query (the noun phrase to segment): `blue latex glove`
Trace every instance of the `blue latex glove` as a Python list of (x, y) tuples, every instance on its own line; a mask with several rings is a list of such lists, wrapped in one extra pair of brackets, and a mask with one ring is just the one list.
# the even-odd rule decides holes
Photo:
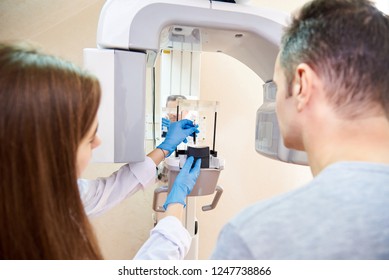
[(194, 159), (193, 157), (189, 157), (186, 161), (184, 165), (179, 173), (176, 178), (168, 195), (165, 203), (162, 207), (166, 210), (168, 205), (172, 203), (179, 203), (185, 206), (187, 205), (185, 203), (187, 195), (189, 195), (193, 188), (200, 173), (201, 159), (197, 159), (197, 160), (193, 168), (191, 168), (193, 163)]
[(176, 148), (180, 143), (184, 141), (185, 143), (187, 142), (186, 137), (193, 134), (194, 133), (199, 133), (198, 126), (199, 125), (194, 125), (192, 121), (187, 119), (184, 119), (177, 122), (174, 122), (170, 123), (170, 126), (165, 139), (157, 148), (160, 148), (169, 152), (167, 156), (171, 156), (170, 155)]

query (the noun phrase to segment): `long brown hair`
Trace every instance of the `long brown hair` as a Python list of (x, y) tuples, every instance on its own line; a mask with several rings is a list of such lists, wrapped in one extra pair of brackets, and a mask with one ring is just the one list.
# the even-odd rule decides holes
[(78, 145), (90, 128), (96, 116), (100, 100), (100, 87), (97, 79), (71, 63), (52, 56), (41, 53), (30, 47), (0, 44), (0, 229), (0, 258), (5, 259), (97, 259), (101, 257), (93, 231), (83, 208), (77, 184), (76, 158)]

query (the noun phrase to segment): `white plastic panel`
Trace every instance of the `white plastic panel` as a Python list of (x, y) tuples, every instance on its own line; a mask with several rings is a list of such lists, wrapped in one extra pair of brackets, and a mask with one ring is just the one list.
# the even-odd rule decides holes
[(98, 77), (102, 88), (102, 98), (98, 114), (99, 122), (98, 133), (101, 138), (102, 142), (101, 146), (96, 149), (93, 154), (93, 162), (135, 162), (144, 160), (145, 154), (144, 140), (145, 138), (145, 113), (146, 61), (146, 54), (142, 53), (118, 50), (94, 49), (84, 49), (84, 65), (87, 69)]
[(265, 81), (270, 79), (273, 75), (274, 63), (278, 50), (279, 41), (288, 16), (283, 12), (267, 9), (261, 9), (249, 6), (219, 2), (214, 2), (195, 0), (167, 0), (163, 1), (147, 0), (111, 0), (106, 3), (100, 17), (98, 32), (98, 46), (102, 48), (109, 48), (139, 50), (150, 53), (157, 53), (161, 47), (165, 48), (169, 40), (169, 26), (182, 26), (185, 33), (189, 30), (185, 27), (196, 28), (200, 40), (196, 46), (199, 51), (221, 51), (239, 60), (249, 67)]
[(102, 95), (101, 102), (98, 113), (98, 119), (99, 123), (97, 132), (102, 141), (101, 145), (94, 150), (92, 161), (95, 162), (114, 162), (114, 100), (113, 95), (115, 86), (114, 81), (115, 70), (114, 69), (114, 50), (103, 50), (89, 48), (84, 50), (83, 54), (84, 56), (84, 67), (98, 77), (102, 91)]
[(144, 143), (145, 137), (146, 88), (146, 54), (137, 52), (121, 51), (115, 49), (115, 96), (114, 117), (115, 141), (114, 162), (132, 162), (143, 161), (145, 156), (145, 147)]

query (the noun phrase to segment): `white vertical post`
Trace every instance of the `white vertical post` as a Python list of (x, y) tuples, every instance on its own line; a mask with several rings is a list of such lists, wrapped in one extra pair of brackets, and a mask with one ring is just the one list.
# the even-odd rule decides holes
[(198, 232), (198, 224), (196, 216), (196, 197), (187, 197), (187, 202), (184, 221), (185, 227), (188, 231), (192, 239), (191, 247), (190, 248), (187, 255), (186, 255), (185, 259), (190, 260), (197, 260), (198, 258), (198, 241), (199, 237)]

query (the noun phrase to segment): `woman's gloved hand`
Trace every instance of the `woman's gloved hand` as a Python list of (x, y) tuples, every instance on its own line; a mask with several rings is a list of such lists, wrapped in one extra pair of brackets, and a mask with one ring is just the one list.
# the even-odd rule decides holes
[(199, 125), (194, 125), (192, 121), (187, 119), (183, 119), (183, 120), (176, 122), (174, 122), (170, 123), (169, 129), (166, 135), (166, 137), (164, 141), (156, 148), (159, 148), (165, 150), (169, 152), (167, 156), (169, 156), (176, 148), (180, 143), (184, 141), (185, 143), (187, 142), (186, 137), (193, 134), (194, 133), (199, 133), (198, 126)]
[(194, 159), (193, 157), (189, 157), (186, 161), (183, 167), (177, 176), (170, 191), (168, 195), (165, 203), (162, 207), (166, 210), (169, 204), (174, 203), (179, 203), (185, 206), (187, 205), (185, 203), (187, 195), (189, 195), (193, 188), (200, 173), (201, 159), (197, 159), (197, 160), (193, 168), (191, 168), (193, 163)]

